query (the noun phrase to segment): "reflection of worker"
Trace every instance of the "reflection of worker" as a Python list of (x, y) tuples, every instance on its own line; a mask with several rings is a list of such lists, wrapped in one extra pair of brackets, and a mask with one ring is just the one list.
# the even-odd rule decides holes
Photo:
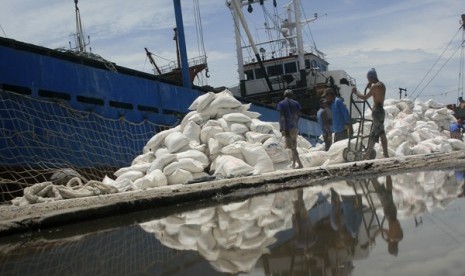
[(334, 143), (341, 140), (346, 139), (352, 134), (352, 129), (349, 112), (347, 108), (341, 98), (335, 96), (335, 91), (331, 88), (327, 88), (324, 93), (322, 97), (326, 97), (325, 98), (329, 107), (330, 107), (332, 119), (332, 129), (335, 135), (334, 138)]
[(286, 139), (286, 146), (291, 149), (292, 153), (292, 165), (294, 169), (297, 162), (297, 168), (301, 168), (303, 167), (297, 152), (297, 138), (299, 129), (298, 128), (298, 122), (300, 118), (300, 114), (301, 106), (299, 102), (292, 99), (293, 95), (292, 90), (288, 89), (284, 92), (285, 99), (284, 99), (278, 103), (277, 108), (280, 112), (280, 129)]
[(388, 228), (384, 229), (381, 224), (380, 229), (375, 232), (375, 236), (380, 233), (387, 242), (388, 244), (388, 252), (392, 255), (397, 256), (398, 252), (398, 244), (403, 238), (403, 231), (400, 224), (399, 220), (397, 218), (397, 209), (394, 203), (392, 193), (392, 181), (391, 176), (386, 176), (386, 187), (380, 184), (378, 180), (375, 178), (372, 179), (372, 183), (375, 189), (382, 204), (384, 213), (383, 224), (386, 219), (388, 223)]
[(458, 197), (465, 197), (465, 171), (455, 171), (456, 181), (457, 179), (457, 185), (460, 185), (461, 189), (459, 194)]
[(361, 99), (366, 100), (373, 96), (372, 122), (372, 126), (366, 154), (365, 159), (367, 159), (371, 156), (375, 143), (381, 139), (382, 148), (383, 148), (384, 157), (389, 158), (387, 140), (384, 127), (385, 112), (383, 107), (384, 103), (386, 90), (385, 86), (382, 82), (378, 80), (377, 74), (374, 68), (373, 68), (368, 71), (367, 75), (368, 83), (365, 90), (369, 89), (368, 93), (364, 95), (360, 94), (355, 87), (352, 89), (352, 93), (354, 93)]
[(362, 200), (360, 195), (344, 195), (340, 196), (332, 187), (331, 190), (331, 202), (333, 206), (333, 210), (331, 214), (331, 222), (333, 229), (341, 229), (341, 225), (340, 221), (342, 220), (346, 230), (354, 240), (357, 238), (360, 225), (362, 221)]
[(318, 123), (322, 132), (323, 139), (325, 144), (325, 150), (328, 151), (332, 143), (332, 135), (330, 123), (329, 109), (328, 109), (326, 100), (322, 97), (320, 100), (320, 108), (317, 113), (317, 117)]
[(305, 206), (305, 203), (303, 199), (303, 190), (301, 189), (297, 191), (297, 199), (294, 203), (294, 213), (292, 219), (293, 226), (296, 236), (296, 242), (297, 247), (307, 250), (310, 247), (316, 242), (316, 235), (314, 232), (314, 228), (312, 223), (308, 215), (308, 211)]

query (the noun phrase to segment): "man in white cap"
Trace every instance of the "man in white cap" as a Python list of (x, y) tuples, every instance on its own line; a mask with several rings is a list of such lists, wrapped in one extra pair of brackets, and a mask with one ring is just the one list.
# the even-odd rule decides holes
[[(372, 123), (372, 128), (366, 154), (365, 159), (369, 159), (373, 150), (375, 143), (381, 140), (381, 144), (383, 149), (383, 153), (385, 158), (389, 158), (387, 140), (385, 131), (384, 126), (385, 112), (383, 107), (385, 98), (386, 91), (385, 84), (378, 80), (376, 70), (373, 68), (368, 71), (367, 76), (368, 82), (365, 91), (364, 95), (360, 94), (355, 87), (352, 89), (352, 93), (354, 93), (361, 99), (366, 100), (373, 96)], [(369, 89), (368, 93), (365, 92)]]
[[(286, 146), (291, 149), (292, 153), (292, 164), (293, 168), (301, 168), (303, 167), (297, 151), (297, 138), (299, 129), (298, 128), (298, 122), (300, 118), (300, 110), (302, 109), (300, 103), (292, 98), (293, 96), (293, 91), (287, 88), (284, 92), (285, 98), (277, 104), (277, 110), (280, 111), (280, 129), (285, 137), (286, 141)], [(297, 167), (294, 166), (297, 164)]]

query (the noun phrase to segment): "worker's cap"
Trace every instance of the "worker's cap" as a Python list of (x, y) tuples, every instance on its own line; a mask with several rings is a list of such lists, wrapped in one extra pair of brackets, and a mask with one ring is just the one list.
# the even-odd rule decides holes
[(377, 73), (375, 69), (376, 68), (371, 68), (367, 73), (367, 78), (372, 78), (377, 79)]
[(286, 96), (292, 96), (293, 95), (293, 91), (290, 89), (286, 89), (284, 92), (284, 96), (288, 97)]
[(325, 90), (322, 96), (322, 97), (326, 97), (328, 95), (335, 95), (335, 93), (333, 89), (332, 88), (329, 88), (325, 89)]

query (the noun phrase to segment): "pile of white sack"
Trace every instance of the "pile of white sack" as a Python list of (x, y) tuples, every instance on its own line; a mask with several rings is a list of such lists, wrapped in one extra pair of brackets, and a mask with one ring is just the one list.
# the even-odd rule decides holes
[[(106, 177), (103, 182), (117, 187), (120, 191), (144, 189), (174, 184), (184, 184), (198, 180), (214, 177), (218, 179), (260, 174), (274, 171), (278, 169), (288, 169), (290, 164), (290, 157), (277, 122), (263, 122), (258, 119), (260, 114), (249, 110), (250, 104), (243, 104), (233, 97), (229, 89), (217, 94), (210, 92), (198, 97), (189, 108), (189, 112), (178, 126), (158, 133), (148, 141), (141, 154), (134, 159), (131, 166), (123, 168), (114, 173), (116, 181)], [(311, 145), (304, 137), (298, 136), (298, 146), (302, 151), (311, 149)]]
[[(400, 100), (387, 99), (384, 106), (385, 112), (385, 130), (388, 142), (389, 157), (395, 157), (420, 154), (435, 153), (447, 153), (459, 150), (465, 150), (465, 143), (457, 139), (451, 139), (449, 129), (450, 124), (456, 121), (452, 111), (442, 104), (431, 100), (424, 102), (417, 100), (404, 99)], [(333, 144), (327, 153), (321, 151), (306, 153), (302, 153), (309, 158), (309, 163), (316, 166), (324, 164), (336, 164), (344, 162), (343, 155), (343, 151), (348, 145), (348, 140), (342, 140)], [(371, 125), (371, 110), (368, 109), (365, 114), (366, 120), (362, 132), (363, 136), (369, 135)], [(381, 159), (383, 155), (381, 145), (377, 142), (375, 149), (377, 153), (376, 157)], [(354, 131), (359, 130), (359, 123), (353, 125)], [(366, 138), (363, 144), (367, 145), (368, 141)], [(355, 138), (350, 141), (355, 143)]]

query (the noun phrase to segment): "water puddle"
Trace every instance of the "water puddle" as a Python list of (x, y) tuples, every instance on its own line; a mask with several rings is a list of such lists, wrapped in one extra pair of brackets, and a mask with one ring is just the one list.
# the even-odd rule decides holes
[[(413, 172), (389, 176), (380, 176), (367, 179), (341, 181), (319, 186), (253, 197), (240, 201), (177, 213), (171, 209), (171, 215), (148, 220), (140, 220), (148, 215), (133, 214), (112, 218), (109, 224), (85, 223), (0, 239), (0, 275), (220, 275), (224, 274), (265, 275), (462, 275), (465, 270), (465, 202), (463, 194), (465, 172), (447, 171)], [(156, 213), (158, 210), (147, 210), (141, 213)]]

